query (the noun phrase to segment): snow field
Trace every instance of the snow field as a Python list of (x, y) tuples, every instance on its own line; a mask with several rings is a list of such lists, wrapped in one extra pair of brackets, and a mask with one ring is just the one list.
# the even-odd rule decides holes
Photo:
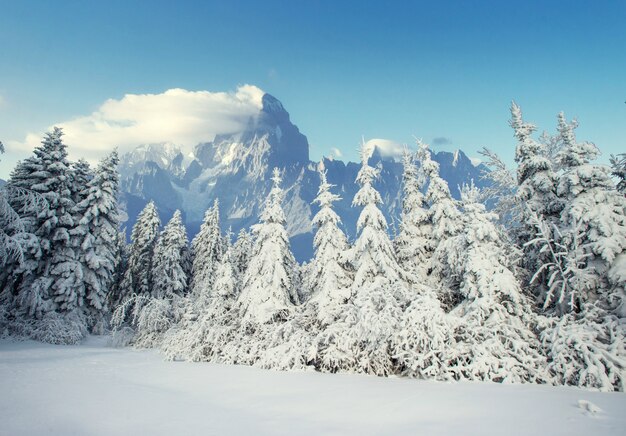
[(277, 372), (242, 366), (164, 361), (161, 355), (154, 351), (110, 348), (105, 337), (90, 337), (84, 344), (76, 346), (55, 346), (30, 341), (22, 342), (0, 341), (0, 435), (248, 435), (540, 435), (623, 435), (626, 428), (626, 395), (622, 393), (601, 393), (565, 387), (467, 382), (443, 383), (402, 378), (308, 372)]

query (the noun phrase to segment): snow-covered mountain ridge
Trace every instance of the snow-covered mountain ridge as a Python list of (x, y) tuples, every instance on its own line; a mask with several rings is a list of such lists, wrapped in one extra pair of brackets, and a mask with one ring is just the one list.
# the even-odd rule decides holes
[[(191, 238), (197, 232), (204, 212), (215, 199), (219, 199), (224, 229), (231, 227), (234, 232), (257, 222), (261, 205), (270, 189), (270, 174), (273, 166), (284, 170), (283, 185), (287, 191), (284, 206), (294, 254), (299, 261), (308, 259), (312, 253), (312, 230), (311, 219), (316, 210), (312, 203), (319, 186), (318, 166), (322, 163), (328, 172), (328, 179), (342, 199), (336, 206), (346, 232), (350, 237), (354, 236), (358, 211), (351, 206), (352, 199), (357, 190), (355, 180), (360, 164), (325, 158), (320, 163), (309, 160), (309, 145), (307, 139), (292, 122), (281, 101), (266, 93), (262, 99), (263, 107), (258, 116), (250, 118), (245, 130), (233, 134), (216, 136), (213, 141), (197, 144), (192, 152), (185, 151), (171, 143), (143, 145), (122, 157), (120, 165), (122, 197), (129, 216), (128, 231), (132, 226), (138, 213), (148, 201), (154, 200), (164, 221), (177, 209), (181, 209)], [(392, 225), (397, 219), (399, 209), (402, 166), (398, 161), (374, 147), (369, 162), (381, 168), (381, 175), (375, 184), (384, 201), (383, 210)], [(441, 175), (449, 184), (453, 195), (457, 198), (459, 185), (473, 180), (479, 187), (484, 183), (481, 179), (482, 165), (475, 166), (462, 151), (436, 153), (433, 157), (441, 166)]]

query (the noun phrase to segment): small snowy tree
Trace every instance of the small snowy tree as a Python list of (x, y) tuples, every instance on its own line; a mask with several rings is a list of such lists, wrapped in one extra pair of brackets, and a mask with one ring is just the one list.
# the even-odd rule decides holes
[(236, 240), (233, 246), (232, 261), (236, 273), (238, 278), (238, 282), (242, 281), (250, 259), (254, 243), (252, 235), (247, 230), (242, 228), (239, 232)]
[(272, 180), (273, 184), (260, 217), (260, 223), (253, 228), (255, 239), (253, 254), (251, 258), (243, 280), (243, 287), (239, 300), (241, 315), (244, 323), (259, 324), (285, 320), (292, 311), (293, 305), (299, 303), (296, 290), (294, 289), (289, 268), (292, 268), (295, 262), (289, 247), (289, 240), (285, 225), (285, 217), (281, 204), (284, 194), (280, 184), (282, 180), (280, 172), (276, 167), (273, 172)]
[(453, 249), (448, 251), (451, 265), (460, 281), (459, 290), (464, 300), (449, 313), (454, 320), (456, 341), (457, 345), (451, 361), (450, 370), (454, 378), (461, 379), (509, 382), (545, 382), (548, 378), (544, 371), (546, 359), (541, 355), (539, 342), (534, 329), (535, 319), (530, 305), (508, 263), (507, 248), (494, 224), (495, 215), (485, 211), (485, 207), (478, 202), (480, 193), (472, 186), (462, 189), (463, 208), (465, 213), (465, 230), (451, 240)]
[(309, 277), (307, 281), (311, 289), (311, 298), (308, 303), (309, 307), (314, 308), (319, 322), (327, 324), (333, 321), (331, 315), (332, 307), (345, 303), (350, 296), (350, 287), (351, 283), (350, 270), (346, 257), (349, 246), (345, 235), (339, 227), (340, 218), (332, 208), (332, 204), (340, 199), (339, 195), (333, 194), (330, 190), (334, 185), (328, 183), (325, 170), (321, 167), (319, 172), (321, 181), (317, 196), (314, 202), (319, 204), (320, 210), (313, 218), (313, 222), (317, 227), (317, 231), (314, 237), (315, 256), (308, 270)]
[(430, 261), (431, 282), (438, 284), (437, 292), (444, 308), (447, 312), (460, 301), (461, 297), (455, 290), (458, 284), (458, 278), (454, 273), (447, 254), (452, 238), (458, 235), (463, 229), (463, 218), (455, 202), (450, 193), (447, 182), (440, 177), (438, 164), (432, 160), (425, 143), (420, 157), (423, 170), (430, 180), (426, 194), (426, 200), (429, 206), (430, 220), (432, 224), (432, 242), (433, 252)]
[[(131, 233), (131, 243), (126, 271), (120, 285), (119, 299), (121, 303), (115, 310), (112, 322), (113, 327), (117, 329), (121, 327), (124, 322), (130, 320), (132, 324), (136, 324), (143, 305), (150, 300), (151, 291), (154, 283), (152, 277), (154, 252), (159, 233), (160, 221), (154, 202), (149, 202), (139, 215)], [(158, 324), (162, 326), (161, 321), (152, 323), (146, 321), (146, 324)], [(159, 309), (158, 304), (154, 303), (155, 309)], [(166, 317), (158, 315), (159, 319)]]
[(223, 254), (224, 248), (224, 242), (220, 231), (219, 202), (215, 200), (213, 207), (207, 210), (199, 232), (193, 240), (191, 245), (192, 263), (191, 293), (194, 298), (198, 298), (205, 294), (209, 293), (214, 281), (217, 266)]
[(194, 323), (180, 323), (166, 334), (162, 349), (170, 359), (184, 359), (194, 361), (229, 362), (231, 363), (237, 361), (237, 356), (229, 356), (225, 352), (238, 333), (238, 313), (236, 309), (236, 302), (239, 291), (235, 268), (232, 262), (233, 249), (228, 243), (221, 259), (217, 265), (213, 287), (201, 312)]
[[(432, 251), (430, 234), (431, 228), (429, 214), (425, 207), (425, 197), (422, 191), (426, 183), (426, 175), (421, 165), (419, 171), (414, 160), (414, 156), (405, 150), (403, 156), (403, 197), (400, 228), (400, 232), (394, 242), (399, 264), (407, 271), (416, 276), (425, 276), (430, 255)], [(421, 141), (418, 144), (420, 156), (428, 152)]]
[(152, 276), (153, 284), (151, 293), (154, 298), (168, 299), (172, 299), (174, 295), (182, 296), (186, 290), (188, 277), (185, 268), (186, 254), (188, 246), (188, 240), (182, 218), (181, 212), (177, 210), (160, 235), (155, 246), (152, 270)]

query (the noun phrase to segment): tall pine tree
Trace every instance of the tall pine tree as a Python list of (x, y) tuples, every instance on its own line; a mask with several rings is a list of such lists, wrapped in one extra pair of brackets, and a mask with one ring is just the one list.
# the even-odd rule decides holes
[(85, 306), (91, 328), (103, 329), (103, 318), (107, 309), (107, 295), (113, 282), (117, 261), (119, 221), (117, 197), (119, 186), (119, 176), (117, 169), (119, 158), (115, 151), (100, 162), (95, 174), (78, 194), (77, 198), (83, 198), (72, 210), (77, 222), (71, 233), (75, 241), (75, 247), (82, 270), (83, 281), (80, 285), (84, 288)]

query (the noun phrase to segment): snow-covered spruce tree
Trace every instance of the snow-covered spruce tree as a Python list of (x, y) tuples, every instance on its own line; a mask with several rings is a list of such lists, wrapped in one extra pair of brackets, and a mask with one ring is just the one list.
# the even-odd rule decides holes
[(72, 312), (83, 303), (83, 295), (79, 294), (82, 276), (71, 241), (70, 231), (74, 224), (71, 212), (74, 203), (71, 197), (71, 187), (72, 173), (67, 157), (66, 145), (62, 141), (62, 129), (54, 128), (52, 132), (47, 133), (41, 145), (34, 150), (34, 154), (17, 173), (26, 176), (16, 181), (17, 188), (24, 184), (46, 200), (48, 208), (36, 211), (23, 211), (30, 220), (34, 233), (38, 238), (41, 252), (35, 253), (34, 260), (31, 256), (25, 268), (37, 266), (29, 271), (25, 269), (18, 291), (18, 299), (22, 307), (27, 314), (40, 317), (46, 312), (57, 311)]
[(577, 122), (568, 123), (561, 112), (559, 116), (558, 129), (564, 146), (559, 155), (563, 172), (559, 180), (558, 193), (564, 204), (559, 223), (551, 234), (545, 223), (539, 226), (540, 234), (536, 241), (540, 248), (551, 254), (551, 261), (544, 268), (549, 278), (549, 286), (543, 301), (545, 311), (554, 316), (546, 319), (542, 339), (548, 351), (550, 368), (559, 382), (607, 390), (624, 390), (626, 366), (625, 292), (626, 276), (626, 198), (615, 190), (608, 167), (590, 163), (600, 153), (595, 145), (588, 142), (577, 142), (574, 132)]
[(85, 302), (84, 309), (86, 313), (89, 327), (93, 332), (102, 333), (106, 327), (105, 316), (108, 310), (107, 303), (107, 295), (114, 278), (117, 251), (119, 219), (117, 197), (119, 185), (119, 175), (117, 171), (117, 167), (119, 160), (117, 152), (113, 152), (101, 161), (93, 177), (86, 180), (84, 188), (78, 192), (76, 198), (83, 199), (73, 207), (73, 215), (77, 221), (75, 227), (70, 232), (74, 241), (76, 253), (81, 266), (83, 281), (80, 285), (84, 288)]
[(610, 161), (612, 169), (612, 174), (619, 180), (616, 187), (618, 191), (625, 195), (626, 195), (626, 153), (616, 155), (611, 155)]
[(396, 364), (394, 359), (392, 339), (400, 324), (402, 309), (406, 296), (406, 282), (410, 278), (397, 263), (393, 246), (387, 232), (387, 223), (378, 206), (382, 201), (380, 195), (373, 187), (373, 181), (378, 175), (378, 171), (369, 165), (367, 153), (362, 146), (361, 151), (362, 165), (356, 179), (360, 187), (353, 200), (353, 206), (363, 207), (357, 222), (358, 236), (351, 253), (351, 260), (355, 269), (354, 280), (351, 287), (352, 295), (348, 303), (342, 307), (336, 321), (321, 332), (316, 339), (316, 364), (319, 369), (325, 371), (353, 371), (381, 375), (394, 374)]
[[(531, 138), (536, 129), (535, 125), (524, 121), (520, 107), (512, 101), (510, 126), (514, 129), (514, 135), (517, 140), (515, 155), (515, 160), (518, 165), (517, 170), (517, 181), (518, 185), (517, 194), (518, 200), (522, 207), (522, 225), (514, 230), (512, 237), (524, 250), (523, 267), (532, 274), (540, 269), (542, 265), (548, 262), (547, 254), (528, 242), (534, 238), (536, 231), (534, 223), (535, 217), (552, 225), (556, 223), (562, 206), (556, 194), (556, 176), (552, 162), (544, 144)], [(534, 293), (541, 299), (544, 295), (548, 286), (548, 276), (541, 273), (534, 278), (532, 285)]]
[(321, 180), (317, 196), (314, 201), (321, 208), (313, 218), (313, 224), (318, 227), (313, 242), (315, 249), (315, 256), (308, 269), (309, 275), (307, 282), (311, 289), (311, 298), (306, 305), (313, 310), (319, 323), (326, 325), (334, 321), (332, 314), (336, 306), (344, 304), (350, 296), (350, 287), (352, 282), (350, 268), (347, 259), (348, 241), (343, 231), (339, 228), (340, 218), (332, 208), (333, 203), (341, 199), (330, 191), (334, 185), (328, 183), (325, 170), (321, 167), (319, 172)]
[(21, 334), (40, 340), (57, 343), (76, 343), (86, 334), (84, 319), (78, 309), (83, 303), (84, 296), (81, 292), (82, 272), (76, 258), (69, 232), (74, 224), (71, 210), (74, 205), (71, 195), (72, 172), (67, 157), (66, 145), (62, 143), (62, 129), (55, 128), (47, 134), (39, 147), (35, 148), (33, 155), (18, 164), (8, 183), (8, 189), (14, 191), (29, 190), (42, 199), (47, 207), (41, 207), (20, 195), (10, 198), (12, 208), (20, 214), (28, 232), (34, 235), (24, 252), (23, 262), (12, 264), (7, 272), (8, 282), (14, 293), (14, 315), (16, 321), (21, 320)]
[(442, 305), (446, 311), (450, 310), (463, 298), (457, 291), (459, 279), (453, 272), (453, 266), (449, 261), (448, 252), (450, 248), (450, 241), (462, 231), (464, 223), (462, 215), (458, 209), (456, 202), (451, 196), (447, 182), (439, 176), (439, 164), (432, 160), (426, 144), (422, 144), (424, 151), (420, 154), (421, 166), (429, 179), (428, 188), (426, 192), (426, 200), (429, 206), (430, 219), (432, 226), (432, 246), (434, 251), (432, 255), (429, 268), (432, 282), (437, 284), (437, 292)]
[(282, 178), (280, 171), (275, 167), (272, 177), (273, 184), (260, 216), (260, 223), (252, 227), (255, 238), (253, 253), (244, 277), (242, 291), (239, 301), (243, 323), (260, 324), (276, 321), (281, 321), (287, 318), (295, 304), (299, 304), (296, 291), (292, 285), (288, 269), (292, 267), (295, 261), (289, 247), (289, 240), (285, 225), (285, 217), (281, 204), (284, 194), (280, 185)]
[[(428, 269), (428, 263), (432, 249), (431, 244), (431, 229), (429, 212), (425, 208), (425, 197), (422, 191), (426, 184), (426, 177), (423, 167), (417, 168), (413, 155), (405, 150), (403, 156), (403, 196), (400, 226), (400, 231), (394, 243), (398, 261), (401, 267), (415, 276), (425, 276)], [(420, 156), (429, 152), (420, 141), (418, 144)]]
[(152, 284), (150, 294), (136, 297), (138, 299), (131, 323), (136, 328), (135, 345), (143, 347), (153, 347), (159, 345), (166, 331), (180, 319), (182, 308), (182, 295), (185, 291), (187, 286), (187, 274), (185, 270), (186, 255), (188, 248), (188, 241), (181, 213), (177, 210), (162, 231), (155, 245), (152, 263)]
[[(300, 369), (313, 365), (322, 366), (322, 358), (327, 357), (329, 349), (324, 341), (325, 335), (320, 333), (336, 322), (341, 316), (342, 310), (351, 293), (351, 267), (347, 258), (349, 246), (345, 235), (338, 226), (341, 220), (333, 210), (331, 205), (341, 198), (329, 191), (334, 186), (327, 182), (325, 168), (319, 168), (321, 182), (315, 202), (320, 205), (320, 209), (313, 218), (313, 223), (318, 227), (314, 237), (315, 257), (310, 264), (306, 266), (303, 284), (310, 289), (305, 293), (312, 295), (305, 304), (297, 308), (292, 318), (275, 329), (268, 344), (272, 348), (264, 354), (259, 362), (260, 366), (282, 369), (296, 368)], [(317, 356), (318, 349), (324, 356)]]
[(520, 108), (514, 101), (511, 106), (511, 117), (510, 124), (514, 131), (514, 135), (518, 142), (516, 146), (515, 159), (518, 165), (517, 171), (518, 193), (520, 200), (526, 203), (529, 210), (543, 217), (555, 216), (561, 209), (556, 197), (556, 178), (551, 163), (544, 146), (541, 142), (535, 140), (531, 136), (536, 129), (534, 125), (523, 120)]
[(235, 307), (239, 290), (239, 285), (236, 272), (233, 263), (233, 247), (227, 243), (221, 259), (218, 263), (215, 272), (214, 282), (203, 310), (194, 322), (185, 323), (181, 322), (167, 333), (162, 344), (162, 349), (169, 359), (182, 359), (194, 361), (208, 361), (224, 363), (237, 363), (236, 356), (229, 355), (225, 356), (224, 351), (233, 340), (238, 328), (238, 312)]
[[(29, 230), (25, 221), (11, 205), (11, 201), (16, 202), (17, 198), (28, 210), (38, 210), (46, 207), (42, 198), (29, 189), (0, 186), (0, 331), (2, 336), (5, 332), (15, 332), (14, 294), (13, 290), (15, 277), (12, 273), (24, 264), (24, 252), (30, 247), (38, 247), (38, 240)], [(0, 155), (5, 151), (3, 145), (0, 141)]]
[(237, 281), (239, 282), (243, 281), (243, 277), (248, 266), (254, 243), (252, 234), (245, 229), (242, 228), (239, 232), (236, 240), (233, 246), (232, 261), (234, 267), (238, 278)]
[[(599, 154), (597, 147), (591, 142), (578, 142), (575, 137), (574, 130), (576, 123), (567, 123), (562, 112), (559, 116), (559, 130), (564, 146), (559, 156), (564, 170), (559, 180), (558, 193), (565, 205), (560, 217), (559, 230), (561, 241), (569, 250), (579, 245), (584, 253), (584, 260), (577, 267), (586, 269), (591, 276), (591, 281), (583, 289), (571, 290), (572, 294), (560, 295), (547, 294), (546, 306), (555, 303), (559, 305), (557, 312), (580, 312), (586, 303), (599, 304), (610, 312), (615, 313), (623, 306), (623, 293), (610, 295), (616, 289), (623, 288), (626, 283), (611, 283), (608, 272), (612, 267), (617, 257), (626, 253), (626, 199), (616, 191), (610, 176), (610, 167), (591, 163)], [(577, 234), (583, 238), (577, 241)]]
[[(35, 210), (40, 209), (46, 206), (41, 196), (37, 195), (30, 189), (19, 188), (10, 185), (0, 187), (0, 268), (2, 268), (0, 275), (0, 288), (7, 293), (11, 293), (11, 287), (5, 281), (13, 263), (20, 265), (24, 260), (24, 250), (28, 244), (28, 240), (32, 238), (36, 241), (35, 237), (30, 233), (25, 220), (11, 204), (20, 204), (24, 209), (31, 210)], [(4, 154), (4, 145), (0, 141), (0, 154)]]
[(494, 152), (484, 147), (479, 153), (485, 158), (484, 164), (490, 169), (484, 171), (481, 177), (489, 182), (487, 187), (481, 190), (484, 202), (489, 202), (493, 203), (492, 211), (498, 215), (499, 224), (511, 235), (517, 235), (523, 222), (523, 212), (524, 206), (517, 194), (517, 177), (515, 171), (509, 168), (503, 160)]
[(128, 252), (129, 248), (126, 241), (126, 229), (123, 228), (117, 232), (114, 243), (115, 245), (115, 259), (114, 263), (115, 267), (112, 278), (107, 297), (107, 306), (111, 309), (117, 308), (124, 298), (121, 287), (127, 267), (129, 254)]
[(260, 223), (253, 227), (254, 247), (242, 284), (242, 288), (237, 304), (241, 324), (238, 337), (229, 344), (224, 351), (227, 360), (237, 363), (254, 364), (269, 345), (276, 329), (292, 315), (295, 305), (299, 304), (298, 295), (292, 280), (292, 272), (295, 262), (289, 246), (289, 240), (285, 225), (285, 217), (281, 204), (284, 194), (280, 184), (282, 180), (281, 172), (275, 167), (272, 177), (273, 184), (260, 216)]
[(188, 315), (194, 319), (204, 308), (207, 303), (215, 278), (216, 269), (224, 251), (224, 240), (221, 234), (220, 228), (219, 201), (216, 199), (213, 206), (205, 212), (204, 219), (199, 232), (192, 241), (191, 248), (192, 258), (190, 296), (189, 295), (191, 305), (188, 309)]
[(416, 167), (414, 157), (406, 152), (403, 157), (404, 170), (403, 179), (403, 209), (401, 217), (400, 233), (394, 242), (400, 265), (413, 274), (415, 278), (409, 285), (407, 298), (409, 303), (402, 315), (401, 322), (393, 337), (393, 354), (397, 361), (398, 370), (401, 374), (412, 377), (444, 379), (448, 378), (447, 361), (454, 345), (452, 329), (442, 308), (436, 292), (431, 287), (427, 276), (432, 254), (432, 228), (429, 211), (425, 207), (425, 197), (422, 193), (427, 183), (427, 170), (432, 171), (428, 146), (419, 140), (417, 158), (421, 162), (426, 162), (425, 166)]
[(152, 270), (152, 277), (153, 283), (151, 291), (151, 295), (155, 298), (170, 299), (175, 295), (180, 296), (185, 293), (187, 286), (188, 278), (185, 269), (186, 255), (188, 248), (188, 240), (185, 227), (182, 221), (181, 211), (177, 210), (160, 235), (155, 247)]
[(93, 178), (94, 174), (88, 162), (83, 159), (79, 159), (79, 160), (71, 164), (72, 173), (71, 187), (72, 199), (76, 205), (84, 199), (85, 192), (88, 182)]
[(502, 382), (544, 382), (549, 381), (545, 368), (545, 359), (541, 354), (541, 349), (535, 330), (536, 319), (529, 302), (523, 293), (520, 285), (509, 264), (507, 252), (508, 244), (503, 241), (494, 223), (497, 218), (494, 213), (489, 213), (479, 201), (480, 193), (474, 186), (465, 186), (462, 191), (462, 199), (465, 216), (465, 226), (463, 232), (452, 239), (448, 252), (449, 262), (460, 281), (459, 291), (464, 298), (450, 313), (455, 329), (456, 345), (450, 364), (449, 370), (454, 379), (482, 380)]
[(138, 216), (137, 220), (132, 230), (127, 267), (120, 285), (119, 298), (121, 302), (115, 310), (112, 320), (113, 327), (117, 329), (129, 320), (134, 324), (143, 303), (149, 300), (153, 284), (152, 273), (154, 250), (159, 234), (160, 220), (154, 202), (150, 201)]

